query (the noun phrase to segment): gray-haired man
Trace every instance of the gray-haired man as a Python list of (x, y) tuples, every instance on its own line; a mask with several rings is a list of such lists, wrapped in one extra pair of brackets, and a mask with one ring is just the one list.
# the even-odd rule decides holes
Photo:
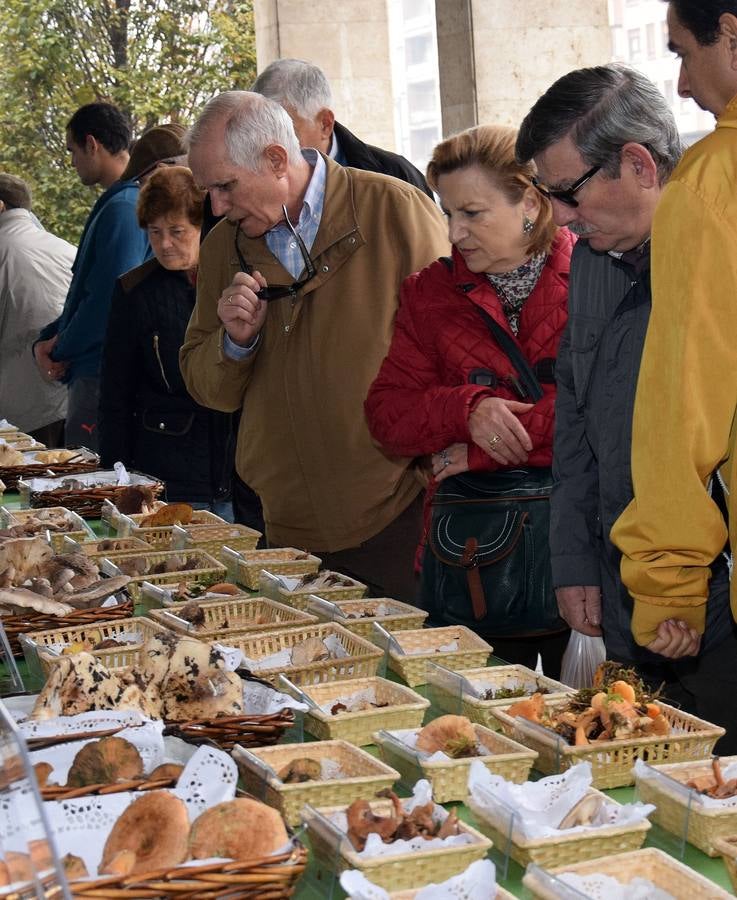
[(376, 172), (398, 178), (420, 189), (429, 196), (433, 196), (423, 176), (417, 168), (401, 155), (365, 143), (336, 120), (332, 107), (332, 92), (328, 81), (322, 70), (314, 64), (298, 59), (285, 58), (274, 61), (262, 71), (254, 83), (252, 90), (274, 100), (284, 107), (292, 120), (301, 147), (312, 147), (324, 153), (341, 165)]
[[(517, 145), (518, 158), (537, 162), (540, 190), (552, 199), (555, 222), (570, 229), (581, 237), (572, 257), (568, 326), (560, 348), (556, 369), (557, 393), (551, 533), (551, 559), (560, 612), (573, 629), (592, 636), (603, 633), (608, 656), (635, 666), (650, 683), (666, 683), (666, 695), (702, 717), (724, 724), (734, 716), (724, 703), (724, 695), (736, 696), (727, 668), (719, 662), (737, 651), (730, 615), (726, 563), (715, 564), (707, 629), (701, 655), (693, 657), (699, 638), (684, 623), (664, 621), (647, 649), (637, 646), (631, 634), (632, 601), (619, 576), (620, 554), (609, 538), (611, 527), (632, 498), (630, 459), (633, 408), (639, 367), (651, 306), (649, 243), (654, 212), (664, 186), (683, 152), (674, 119), (662, 96), (644, 75), (617, 64), (573, 71), (553, 84), (534, 106), (521, 125)], [(732, 746), (737, 747), (737, 734), (732, 729)]]

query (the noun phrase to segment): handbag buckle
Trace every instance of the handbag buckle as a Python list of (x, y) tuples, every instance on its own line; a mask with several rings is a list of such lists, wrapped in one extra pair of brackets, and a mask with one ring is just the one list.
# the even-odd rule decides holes
[(478, 540), (474, 537), (468, 537), (465, 543), (464, 550), (460, 562), (462, 567), (467, 568), (478, 568), (479, 564), (478, 551)]

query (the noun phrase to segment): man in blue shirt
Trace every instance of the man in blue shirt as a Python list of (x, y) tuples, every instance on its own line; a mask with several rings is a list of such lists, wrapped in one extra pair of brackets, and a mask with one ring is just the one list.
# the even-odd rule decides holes
[(74, 114), (67, 125), (66, 140), (72, 163), (84, 185), (102, 185), (104, 191), (94, 205), (83, 230), (73, 268), (73, 277), (61, 316), (42, 330), (32, 352), (43, 377), (68, 384), (68, 407), (64, 445), (71, 447), (82, 445), (97, 449), (97, 414), (101, 357), (113, 289), (118, 276), (143, 262), (148, 252), (147, 234), (138, 226), (136, 214), (137, 182), (119, 180), (129, 162), (130, 126), (124, 114), (112, 104), (99, 102), (85, 105)]

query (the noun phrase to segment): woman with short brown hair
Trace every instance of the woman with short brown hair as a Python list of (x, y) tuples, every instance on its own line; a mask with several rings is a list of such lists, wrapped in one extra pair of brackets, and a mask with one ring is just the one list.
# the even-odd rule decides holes
[(235, 441), (233, 416), (206, 409), (190, 398), (180, 373), (178, 355), (194, 305), (204, 194), (196, 185), (189, 169), (179, 166), (157, 168), (140, 190), (137, 211), (140, 226), (147, 230), (154, 257), (120, 278), (113, 299), (103, 358), (100, 411), (100, 449), (103, 465), (112, 466), (118, 459), (127, 466), (165, 481), (168, 501), (184, 501), (209, 508), (232, 520), (230, 497)]
[[(516, 129), (482, 125), (449, 138), (436, 147), (426, 173), (448, 220), (453, 258), (438, 261), (405, 280), (392, 345), (365, 403), (370, 431), (390, 455), (430, 458), (432, 474), (428, 497), (451, 475), (468, 483), (470, 474), (485, 473), (484, 500), (506, 496), (523, 482), (535, 481), (534, 490), (549, 490), (555, 392), (553, 366), (566, 319), (569, 261), (576, 238), (553, 224), (550, 202), (533, 186), (534, 168), (515, 160)], [(548, 566), (547, 531), (528, 534), (521, 519), (520, 530), (489, 537), (487, 544), (521, 553), (519, 578), (505, 587), (505, 598), (478, 597), (480, 580), (470, 577), (483, 548), (462, 561), (464, 547), (450, 546), (445, 564), (457, 549), (459, 578), (453, 593), (430, 527), (424, 561), (422, 600), (434, 624), (465, 624), (491, 641), (502, 658), (533, 665), (540, 650), (547, 673), (557, 674), (566, 640), (565, 623), (559, 619), (550, 580), (540, 585), (533, 600), (523, 584), (528, 575), (524, 558), (542, 554)], [(533, 394), (523, 374), (522, 362), (531, 370), (536, 387)], [(507, 474), (514, 483), (512, 489), (501, 484)], [(529, 607), (538, 602), (539, 614)]]

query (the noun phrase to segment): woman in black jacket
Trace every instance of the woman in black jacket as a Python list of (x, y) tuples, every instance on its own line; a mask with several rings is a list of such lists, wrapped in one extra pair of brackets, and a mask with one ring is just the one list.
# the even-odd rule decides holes
[(109, 467), (119, 460), (127, 467), (160, 478), (166, 485), (167, 499), (207, 507), (232, 521), (231, 489), (235, 443), (233, 415), (213, 411), (197, 404), (189, 395), (179, 370), (178, 354), (194, 304), (204, 195), (196, 186), (189, 169), (178, 166), (158, 169), (141, 189), (138, 202), (138, 223), (147, 230), (154, 257), (119, 278), (112, 304), (102, 366), (100, 413), (100, 451), (103, 465)]

